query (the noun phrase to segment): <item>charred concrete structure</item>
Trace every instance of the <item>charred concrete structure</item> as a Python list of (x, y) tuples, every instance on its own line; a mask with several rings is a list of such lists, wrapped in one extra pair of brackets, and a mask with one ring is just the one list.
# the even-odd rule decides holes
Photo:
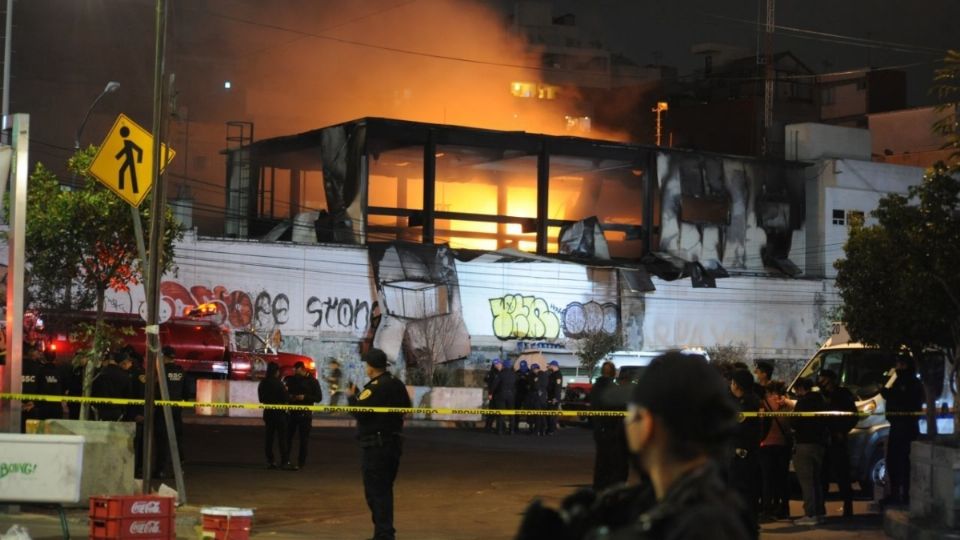
[(676, 277), (699, 270), (716, 276), (728, 271), (797, 276), (803, 272), (805, 235), (801, 234), (805, 218), (803, 163), (762, 160), (578, 138), (489, 130), (375, 118), (368, 118), (300, 134), (258, 141), (228, 152), (228, 235), (235, 237), (362, 245), (373, 242), (396, 241), (448, 245), (455, 249), (494, 251), (509, 248), (540, 255), (566, 252), (560, 245), (561, 231), (592, 217), (609, 250), (580, 255), (644, 265), (657, 275)]

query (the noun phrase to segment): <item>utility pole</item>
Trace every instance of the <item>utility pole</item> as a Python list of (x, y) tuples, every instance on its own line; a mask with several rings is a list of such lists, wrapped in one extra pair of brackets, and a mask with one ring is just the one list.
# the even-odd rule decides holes
[(765, 0), (766, 5), (764, 27), (764, 80), (763, 113), (761, 141), (761, 155), (768, 158), (772, 152), (773, 108), (775, 87), (773, 57), (773, 35), (775, 27), (775, 0)]

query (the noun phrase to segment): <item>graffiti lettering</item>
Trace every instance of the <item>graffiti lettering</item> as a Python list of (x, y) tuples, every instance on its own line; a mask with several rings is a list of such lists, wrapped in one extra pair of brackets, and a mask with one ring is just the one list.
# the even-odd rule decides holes
[(597, 333), (615, 334), (619, 327), (619, 311), (616, 304), (610, 303), (601, 304), (591, 301), (584, 304), (579, 302), (571, 302), (563, 311), (563, 329), (566, 336), (572, 338), (578, 338)]
[(316, 328), (341, 329), (362, 329), (366, 326), (371, 314), (371, 308), (367, 301), (356, 299), (328, 297), (325, 301), (317, 297), (310, 297), (306, 306), (306, 312), (317, 316), (312, 326)]
[(513, 294), (489, 300), (493, 319), (493, 327), (494, 335), (502, 340), (513, 339), (553, 339), (559, 337), (560, 321), (556, 314), (551, 312), (546, 301), (538, 297)]
[(267, 291), (263, 291), (257, 296), (254, 306), (254, 318), (258, 327), (265, 328), (286, 324), (289, 319), (289, 298), (281, 292), (271, 299), (271, 295)]

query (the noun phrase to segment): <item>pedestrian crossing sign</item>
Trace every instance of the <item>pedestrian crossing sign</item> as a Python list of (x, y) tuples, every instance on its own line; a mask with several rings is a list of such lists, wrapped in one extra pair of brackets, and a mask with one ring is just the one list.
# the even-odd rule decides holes
[[(124, 200), (135, 207), (139, 206), (152, 187), (153, 181), (153, 135), (124, 114), (120, 114), (99, 149), (89, 169), (90, 173)], [(174, 150), (161, 143), (161, 154), (166, 154), (166, 162), (161, 164), (161, 170), (172, 161), (175, 154)]]

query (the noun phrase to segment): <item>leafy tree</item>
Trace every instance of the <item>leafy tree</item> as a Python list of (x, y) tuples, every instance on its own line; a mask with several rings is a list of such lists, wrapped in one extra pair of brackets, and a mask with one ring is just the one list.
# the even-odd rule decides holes
[[(83, 395), (89, 397), (94, 369), (103, 355), (106, 331), (103, 319), (106, 290), (123, 291), (143, 282), (143, 270), (137, 247), (130, 206), (99, 183), (87, 172), (97, 149), (92, 146), (76, 153), (68, 162), (68, 168), (80, 183), (79, 187), (65, 190), (54, 173), (39, 163), (29, 179), (25, 249), (28, 269), (29, 308), (42, 311), (97, 309), (96, 327), (89, 354), (94, 361), (88, 362), (84, 374)], [(182, 237), (182, 232), (169, 206), (166, 210), (161, 268), (164, 272), (172, 267), (174, 242)], [(144, 202), (139, 211), (142, 222), (149, 221), (149, 204)], [(88, 408), (86, 403), (82, 409), (84, 418)]]
[(611, 334), (602, 331), (589, 334), (577, 341), (577, 355), (580, 359), (580, 365), (592, 376), (598, 363), (611, 352), (618, 350), (622, 345), (621, 337), (619, 332)]
[(934, 82), (932, 90), (940, 103), (937, 110), (948, 113), (934, 124), (933, 129), (945, 138), (944, 149), (952, 150), (949, 160), (951, 166), (951, 170), (956, 171), (960, 163), (960, 130), (958, 124), (960, 120), (960, 70), (960, 51), (949, 50), (944, 60), (943, 67), (935, 71)]
[[(960, 181), (951, 176), (946, 166), (940, 163), (926, 173), (920, 185), (910, 187), (908, 197), (892, 194), (885, 196), (872, 214), (879, 222), (875, 225), (853, 224), (845, 247), (846, 257), (834, 263), (838, 273), (836, 283), (844, 303), (843, 320), (852, 338), (868, 344), (895, 350), (905, 347), (921, 362), (921, 374), (928, 372), (922, 362), (924, 350), (935, 346), (954, 351), (958, 344), (957, 322), (960, 318), (960, 267), (956, 266), (960, 258)], [(934, 394), (930, 390), (936, 382), (924, 376), (927, 391), (928, 428), (932, 436), (936, 434)]]

